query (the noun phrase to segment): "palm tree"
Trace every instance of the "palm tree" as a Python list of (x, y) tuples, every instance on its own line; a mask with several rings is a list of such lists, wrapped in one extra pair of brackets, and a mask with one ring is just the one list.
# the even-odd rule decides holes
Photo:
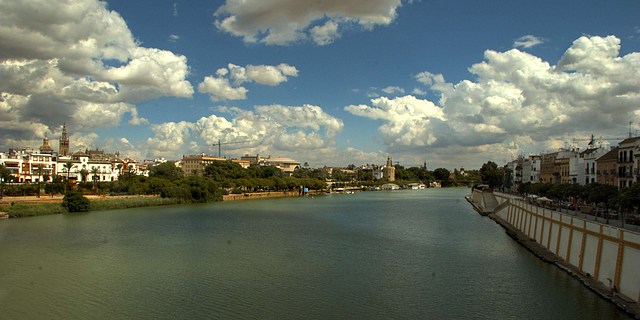
[(68, 181), (70, 177), (70, 173), (72, 169), (75, 165), (72, 162), (68, 161), (70, 162), (65, 162), (63, 167), (67, 173), (67, 181)]
[(63, 168), (67, 173), (67, 178), (64, 186), (64, 190), (65, 194), (66, 194), (68, 183), (69, 185), (70, 173), (72, 169), (75, 165), (70, 161), (64, 163)]
[(43, 167), (41, 163), (37, 168), (38, 176), (37, 198), (40, 198), (41, 187), (42, 181), (43, 171)]
[(93, 183), (94, 194), (95, 194), (97, 189), (96, 188), (97, 180), (99, 180), (99, 171), (98, 167), (92, 167), (91, 171)]
[(87, 178), (87, 177), (89, 173), (85, 168), (84, 168), (80, 170), (80, 174), (81, 176), (82, 182), (86, 182)]

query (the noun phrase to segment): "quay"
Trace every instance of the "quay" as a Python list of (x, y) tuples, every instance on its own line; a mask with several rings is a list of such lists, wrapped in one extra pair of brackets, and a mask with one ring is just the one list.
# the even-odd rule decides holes
[(465, 197), (478, 213), (491, 219), (503, 227), (508, 235), (544, 261), (552, 263), (568, 273), (605, 299), (610, 301), (640, 320), (640, 245), (640, 234), (634, 225), (627, 228), (589, 220), (585, 215), (564, 213), (530, 203), (519, 197), (486, 190), (473, 189), (472, 194)]

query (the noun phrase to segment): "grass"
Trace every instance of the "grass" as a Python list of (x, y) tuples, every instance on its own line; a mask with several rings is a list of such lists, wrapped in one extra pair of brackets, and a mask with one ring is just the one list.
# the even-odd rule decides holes
[(13, 205), (0, 207), (0, 211), (4, 211), (8, 213), (10, 218), (26, 217), (56, 214), (67, 213), (66, 209), (62, 207), (60, 203), (45, 203), (41, 204), (15, 204)]
[(158, 197), (150, 198), (141, 198), (133, 197), (131, 198), (108, 199), (104, 200), (94, 200), (90, 201), (90, 211), (98, 211), (118, 209), (122, 209), (140, 207), (160, 206), (177, 204), (181, 203), (179, 199), (171, 198), (162, 198)]
[[(160, 206), (177, 204), (182, 203), (179, 199), (165, 198), (153, 197), (155, 198), (146, 198), (132, 197), (130, 198), (125, 198), (98, 200), (90, 200), (89, 211), (99, 211), (140, 207)], [(19, 204), (0, 206), (0, 211), (7, 212), (10, 218), (15, 218), (67, 213), (66, 209), (62, 207), (60, 203), (57, 203)]]

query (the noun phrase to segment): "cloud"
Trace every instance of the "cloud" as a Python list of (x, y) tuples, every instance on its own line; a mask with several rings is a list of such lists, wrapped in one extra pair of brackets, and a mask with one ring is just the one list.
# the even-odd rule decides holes
[[(4, 139), (16, 133), (6, 129), (18, 124), (30, 123), (30, 128), (39, 128), (20, 132), (14, 139), (34, 139), (53, 132), (65, 121), (80, 134), (99, 128), (111, 127), (118, 124), (126, 113), (131, 113), (131, 124), (145, 124), (146, 120), (138, 117), (135, 103), (164, 96), (191, 97), (193, 93), (192, 85), (186, 80), (189, 70), (185, 57), (165, 50), (142, 47), (134, 38), (123, 19), (117, 12), (108, 10), (105, 2), (94, 0), (81, 0), (70, 2), (33, 1), (3, 1), (0, 5), (0, 58), (0, 92), (4, 93), (0, 106), (4, 113), (4, 124), (0, 130), (0, 136)], [(47, 128), (42, 133), (40, 128)]]
[(246, 43), (254, 43), (258, 42), (270, 45), (284, 45), (311, 38), (317, 45), (325, 45), (330, 43), (340, 36), (338, 29), (341, 24), (354, 24), (359, 25), (367, 31), (378, 25), (389, 25), (397, 16), (396, 10), (401, 4), (401, 0), (353, 0), (345, 2), (340, 0), (318, 1), (309, 0), (299, 1), (277, 0), (228, 0), (215, 13), (215, 24), (218, 29), (242, 38)]
[(325, 45), (329, 44), (333, 42), (340, 37), (340, 33), (338, 31), (338, 25), (335, 21), (329, 20), (324, 25), (311, 28), (310, 32), (312, 39), (316, 44), (321, 45)]
[(405, 90), (401, 88), (396, 86), (389, 86), (387, 87), (382, 89), (383, 92), (387, 94), (404, 94)]
[(521, 152), (539, 152), (556, 144), (549, 141), (561, 141), (577, 135), (596, 133), (607, 135), (621, 135), (630, 119), (638, 119), (637, 107), (640, 103), (640, 53), (634, 52), (620, 57), (620, 40), (614, 36), (602, 37), (581, 37), (573, 42), (555, 66), (533, 55), (514, 49), (504, 52), (485, 50), (484, 61), (468, 68), (477, 79), (461, 81), (457, 84), (447, 83), (443, 76), (427, 72), (418, 73), (414, 78), (428, 88), (441, 96), (437, 104), (409, 96), (392, 99), (382, 97), (371, 101), (370, 105), (346, 106), (345, 110), (355, 115), (384, 122), (378, 129), (389, 149), (407, 155), (438, 155), (443, 157), (477, 153), (478, 159), (510, 160), (514, 145), (519, 146)]
[(191, 123), (183, 121), (179, 122), (169, 122), (160, 124), (152, 125), (151, 128), (155, 136), (148, 138), (146, 142), (149, 147), (149, 153), (154, 156), (174, 157), (176, 152), (184, 148), (185, 144), (189, 141), (190, 131), (194, 129), (195, 125)]
[(233, 107), (219, 107), (218, 111), (232, 114), (229, 118), (214, 114), (199, 119), (195, 122), (166, 123), (152, 126), (155, 136), (147, 140), (147, 144), (154, 146), (150, 152), (153, 156), (166, 155), (188, 147), (187, 141), (200, 141), (202, 145), (208, 145), (207, 149), (202, 151), (214, 151), (211, 145), (219, 140), (229, 142), (240, 142), (236, 144), (230, 144), (226, 146), (226, 150), (239, 150), (243, 153), (264, 154), (281, 153), (289, 155), (306, 155), (328, 150), (335, 150), (335, 140), (337, 135), (343, 128), (342, 121), (324, 112), (320, 107), (311, 105), (295, 106), (271, 105), (255, 106), (253, 112)]
[(391, 147), (412, 147), (432, 145), (438, 140), (431, 128), (432, 121), (441, 121), (445, 120), (445, 116), (441, 108), (429, 101), (420, 99), (410, 95), (391, 99), (382, 97), (371, 100), (371, 106), (363, 105), (350, 105), (344, 109), (354, 115), (364, 117), (375, 120), (382, 120), (386, 122), (379, 127), (379, 131), (383, 137), (385, 143)]
[(171, 42), (176, 42), (181, 38), (178, 35), (172, 34), (170, 34), (168, 40)]
[(519, 38), (514, 41), (513, 46), (515, 48), (521, 47), (526, 49), (544, 43), (544, 39), (531, 35), (526, 35)]
[(198, 91), (202, 93), (206, 93), (210, 95), (210, 99), (213, 101), (232, 100), (241, 100), (246, 99), (247, 89), (243, 87), (232, 87), (227, 78), (217, 78), (209, 76), (206, 76), (202, 82), (198, 86)]
[[(288, 80), (288, 77), (296, 77), (299, 71), (293, 66), (286, 64), (280, 64), (276, 66), (264, 65), (248, 65), (244, 67), (232, 64), (228, 64), (227, 68), (221, 68), (216, 71), (216, 76), (208, 76), (204, 78), (203, 82), (199, 84), (198, 88), (200, 92), (210, 94), (211, 101), (234, 100), (245, 100), (248, 90), (240, 85), (254, 82), (258, 84), (270, 86), (276, 86)], [(233, 79), (233, 83), (229, 82)]]
[(420, 88), (415, 88), (412, 90), (412, 94), (414, 95), (421, 96), (425, 96), (427, 93), (424, 89)]

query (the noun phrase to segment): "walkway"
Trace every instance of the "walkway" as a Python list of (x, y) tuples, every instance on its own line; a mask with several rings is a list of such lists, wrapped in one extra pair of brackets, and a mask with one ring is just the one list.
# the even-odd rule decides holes
[[(551, 210), (576, 217), (588, 221), (592, 221), (604, 224), (631, 231), (640, 232), (640, 226), (626, 223), (623, 222), (623, 219), (610, 219), (608, 220), (602, 217), (596, 217), (595, 215), (587, 214), (578, 211), (566, 209), (549, 209)], [(495, 192), (496, 195), (522, 200), (526, 200), (523, 197), (499, 192)]]

